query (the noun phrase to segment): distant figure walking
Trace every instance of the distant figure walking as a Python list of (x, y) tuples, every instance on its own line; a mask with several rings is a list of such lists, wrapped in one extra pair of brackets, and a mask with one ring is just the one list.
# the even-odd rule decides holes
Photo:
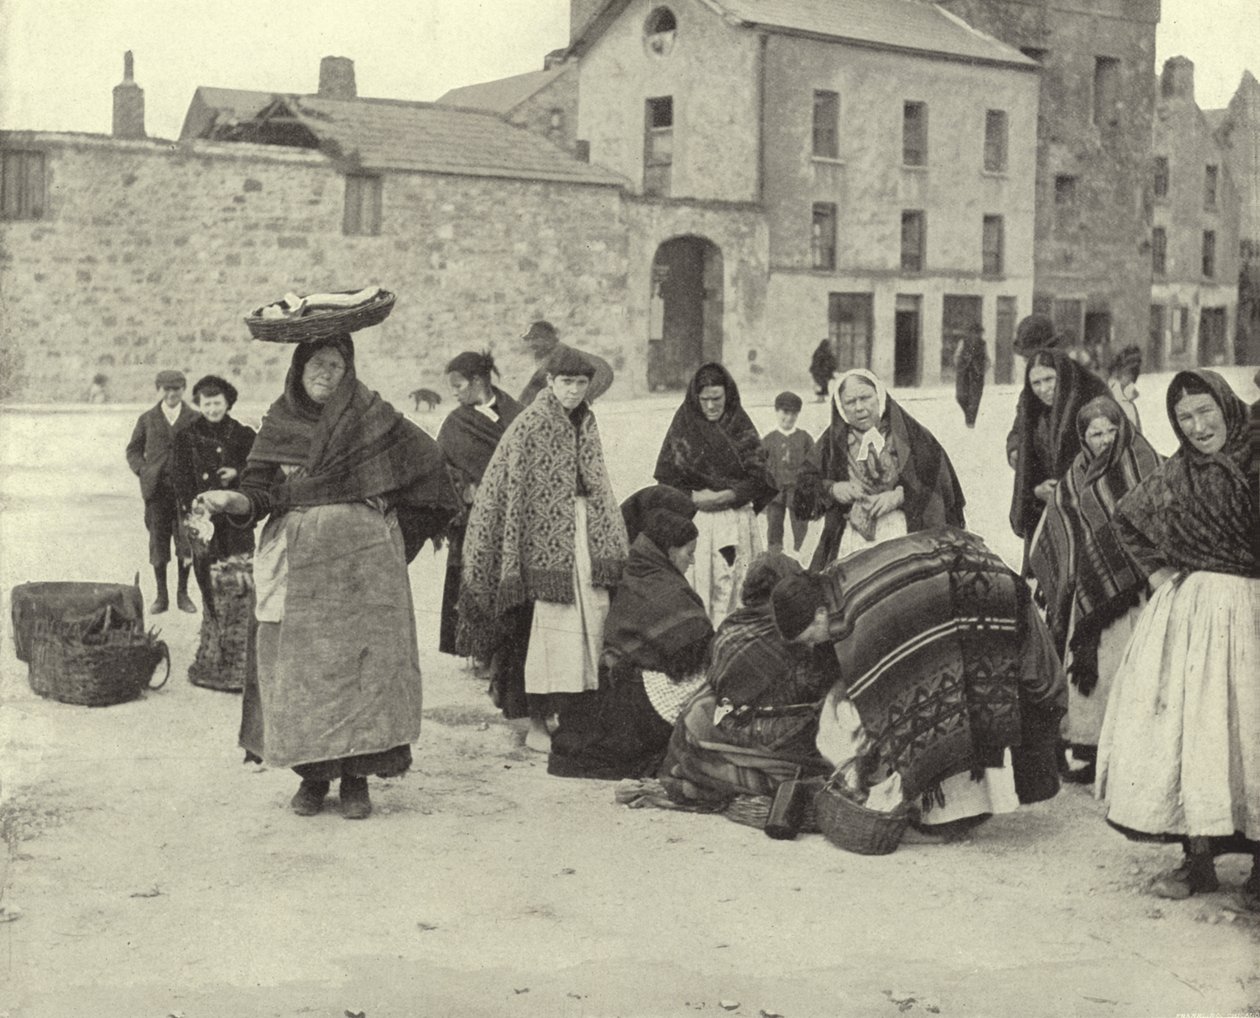
[(173, 542), (178, 562), (177, 604), (180, 610), (191, 613), (197, 611), (187, 592), (192, 553), (178, 523), (178, 506), (172, 478), (171, 459), (177, 435), (192, 425), (200, 415), (182, 399), (187, 380), (180, 371), (164, 370), (157, 373), (155, 384), (162, 396), (159, 402), (139, 417), (126, 448), (126, 459), (131, 470), (139, 478), (144, 507), (144, 521), (149, 534), (149, 559), (154, 571), (157, 593), (150, 609), (150, 614), (161, 614), (169, 609), (167, 570)]
[(955, 354), (956, 398), (964, 413), (967, 428), (974, 428), (984, 388), (986, 371), (989, 360), (982, 327), (976, 323), (960, 341)]
[(85, 395), (85, 401), (91, 404), (103, 404), (109, 402), (108, 389), (108, 377), (101, 373), (93, 375), (91, 383)]
[(814, 382), (817, 401), (824, 401), (828, 398), (829, 384), (837, 369), (838, 365), (830, 339), (824, 338), (813, 352), (809, 369), (810, 374)]
[[(529, 406), (541, 391), (549, 387), (548, 376), (555, 374), (555, 365), (567, 352), (577, 349), (560, 342), (558, 332), (554, 325), (545, 320), (534, 321), (522, 338), (535, 358), (536, 370), (520, 394), (518, 402), (523, 406)], [(611, 387), (615, 374), (607, 361), (586, 351), (577, 351), (595, 367), (585, 398), (586, 404), (592, 404)]]

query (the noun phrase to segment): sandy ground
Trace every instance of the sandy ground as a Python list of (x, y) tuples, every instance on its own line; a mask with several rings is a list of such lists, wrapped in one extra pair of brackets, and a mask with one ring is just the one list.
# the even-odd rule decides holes
[[(99, 710), (57, 704), (32, 695), (8, 635), (8, 590), (27, 579), (129, 580), (138, 568), (150, 598), (139, 497), (121, 453), (139, 407), (0, 412), (0, 587), (4, 588), (0, 656), (0, 830), (0, 1016), (218, 1016), (607, 1015), (874, 1016), (899, 1014), (1097, 1016), (1260, 1013), (1260, 925), (1228, 907), (1247, 865), (1239, 856), (1221, 861), (1222, 891), (1183, 902), (1164, 902), (1141, 893), (1149, 876), (1177, 859), (1177, 849), (1131, 845), (1105, 827), (1100, 806), (1081, 788), (992, 821), (960, 845), (904, 845), (891, 857), (848, 855), (816, 835), (780, 843), (719, 817), (629, 810), (614, 804), (611, 784), (549, 778), (542, 758), (525, 750), (521, 728), (502, 721), (460, 662), (435, 652), (443, 557), (425, 550), (411, 568), (428, 706), (413, 771), (403, 779), (371, 783), (376, 814), (364, 823), (345, 823), (335, 808), (304, 820), (286, 809), (297, 780), (290, 772), (243, 765), (235, 741), (240, 699), (187, 684), (200, 617), (174, 612), (155, 618), (176, 663), (168, 686), (133, 703)], [(1011, 480), (1001, 447), (1015, 405), (1012, 388), (989, 388), (977, 430), (968, 433), (950, 393), (915, 393), (906, 403), (949, 449), (967, 491), (969, 523), (1010, 560), (1019, 550), (1005, 523)], [(601, 405), (599, 415), (619, 495), (646, 482), (676, 397)], [(1142, 417), (1157, 448), (1172, 449), (1159, 378), (1143, 378)], [(770, 427), (772, 391), (748, 399), (758, 426)], [(826, 422), (824, 406), (808, 403), (802, 423), (816, 434)], [(1250, 368), (1229, 372), (1243, 398), (1255, 399)], [(416, 418), (434, 431), (441, 412)]]

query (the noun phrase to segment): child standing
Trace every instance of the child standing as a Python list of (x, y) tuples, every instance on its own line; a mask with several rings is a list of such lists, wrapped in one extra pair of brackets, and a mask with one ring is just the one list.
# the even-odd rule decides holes
[(807, 432), (796, 428), (796, 422), (803, 405), (801, 398), (793, 392), (781, 392), (774, 401), (778, 423), (776, 428), (763, 436), (762, 443), (767, 453), (772, 476), (779, 490), (766, 509), (768, 524), (768, 544), (771, 551), (783, 551), (785, 515), (790, 515), (795, 551), (801, 550), (808, 527), (808, 521), (797, 516), (791, 509), (793, 491), (798, 473), (815, 442)]

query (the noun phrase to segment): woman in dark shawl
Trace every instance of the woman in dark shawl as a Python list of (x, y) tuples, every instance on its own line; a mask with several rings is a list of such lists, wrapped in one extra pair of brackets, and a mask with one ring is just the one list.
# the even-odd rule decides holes
[(1048, 622), (1057, 646), (1067, 646), (1063, 665), (1070, 678), (1069, 705), (1065, 735), (1074, 757), (1087, 765), (1064, 773), (1064, 779), (1079, 783), (1093, 783), (1098, 739), (1113, 675), (1143, 607), (1146, 573), (1126, 555), (1110, 523), (1120, 499), (1158, 469), (1163, 459), (1136, 430), (1126, 412), (1110, 396), (1099, 396), (1083, 406), (1076, 421), (1082, 449), (1061, 484), (1057, 486), (1030, 551), (1030, 567), (1045, 598)]
[(641, 533), (635, 539), (605, 623), (598, 695), (573, 702), (561, 710), (558, 727), (552, 736), (548, 770), (552, 775), (614, 779), (654, 774), (680, 710), (702, 682), (713, 629), (698, 597), (684, 576), (694, 554), (697, 531), (690, 519), (660, 508), (648, 513)]
[(357, 379), (351, 337), (343, 335), (296, 346), (282, 396), (267, 411), (237, 491), (212, 491), (199, 497), (209, 510), (257, 520), (266, 517), (255, 560), (258, 672), (256, 688), (246, 687), (240, 743), (250, 755), (273, 766), (292, 767), (303, 780), (290, 805), (300, 816), (319, 813), (331, 781), (339, 778), (343, 817), (357, 820), (370, 814), (367, 775), (395, 776), (408, 770), (421, 719), (421, 689), (414, 616), (406, 565), (425, 541), (440, 534), (456, 511), (456, 498), (437, 443)]
[(854, 369), (839, 377), (832, 392), (832, 422), (813, 448), (798, 476), (794, 505), (797, 515), (812, 520), (825, 518), (824, 529), (810, 567), (815, 572), (837, 560), (887, 539), (942, 525), (965, 527), (964, 498), (950, 459), (935, 437), (889, 396), (880, 380), (867, 369)]
[(964, 413), (967, 428), (974, 428), (985, 384), (985, 375), (989, 360), (982, 328), (976, 324), (961, 340), (955, 355), (955, 369), (956, 399)]
[(499, 374), (489, 351), (469, 352), (459, 354), (446, 365), (446, 374), (457, 405), (444, 421), (437, 435), (437, 442), (442, 451), (464, 508), (460, 518), (450, 527), (439, 637), (439, 652), (454, 655), (461, 653), (457, 645), (459, 583), (465, 522), (485, 470), (505, 430), (523, 409), (519, 403), (492, 383), (492, 375)]
[(777, 493), (758, 431), (742, 407), (737, 385), (723, 365), (709, 362), (696, 372), (665, 436), (654, 471), (657, 482), (688, 492), (699, 511), (695, 521), (699, 532), (695, 563), (687, 575), (715, 626), (737, 606), (738, 593), (749, 562), (763, 547), (755, 518)]
[(1181, 842), (1184, 863), (1151, 883), (1152, 893), (1180, 899), (1218, 887), (1213, 857), (1224, 852), (1252, 853), (1255, 863), (1242, 891), (1247, 907), (1260, 911), (1260, 616), (1260, 513), (1247, 479), (1246, 407), (1217, 372), (1202, 369), (1178, 372), (1170, 384), (1165, 405), (1181, 447), (1168, 460), (1120, 501), (1112, 522), (1126, 551), (1150, 578), (1151, 595), (1116, 672), (1099, 744), (1096, 793), (1108, 803), (1107, 821), (1134, 839)]
[(1094, 398), (1109, 393), (1106, 384), (1058, 349), (1043, 349), (1035, 353), (1028, 361), (1024, 386), (1017, 405), (1016, 420), (1012, 434), (1015, 448), (1015, 474), (1010, 520), (1014, 533), (1025, 540), (1025, 575), (1027, 571), (1028, 547), (1041, 516), (1057, 485), (1082, 449), (1077, 426), (1077, 416), (1082, 406)]

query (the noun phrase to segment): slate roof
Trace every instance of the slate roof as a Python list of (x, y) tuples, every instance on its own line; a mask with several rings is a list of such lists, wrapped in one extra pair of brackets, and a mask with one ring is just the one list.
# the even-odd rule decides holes
[(551, 83), (573, 65), (561, 65), (548, 69), (529, 72), (500, 79), (455, 88), (448, 91), (436, 100), (437, 104), (484, 110), (502, 115), (508, 113)]
[(430, 103), (371, 99), (337, 100), (308, 95), (284, 95), (228, 89), (198, 88), (180, 138), (206, 137), (215, 122), (214, 110), (221, 110), (237, 121), (248, 121), (278, 99), (320, 140), (326, 150), (361, 169), (430, 172), (622, 186), (626, 181), (605, 168), (578, 160), (543, 137), (506, 121), (493, 113)]

